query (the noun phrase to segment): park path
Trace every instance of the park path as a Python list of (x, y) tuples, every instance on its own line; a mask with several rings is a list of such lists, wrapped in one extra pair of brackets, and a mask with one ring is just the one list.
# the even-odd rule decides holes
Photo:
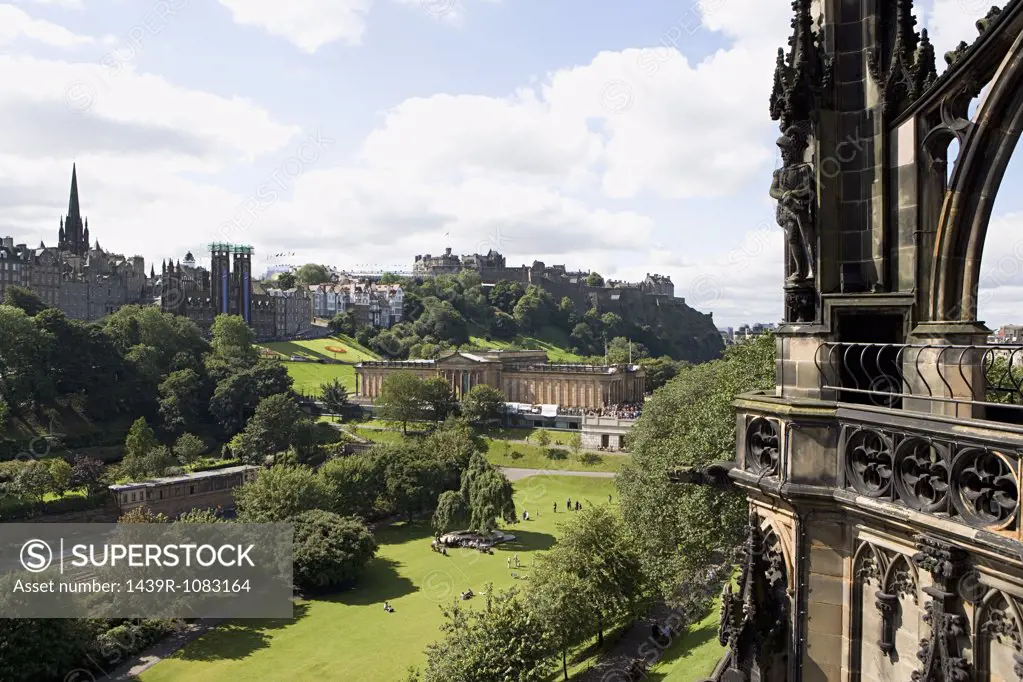
[(533, 469), (509, 467), (498, 467), (505, 475), (509, 481), (516, 481), (527, 477), (543, 475), (550, 476), (573, 476), (599, 478), (614, 478), (617, 474), (613, 472), (581, 471), (573, 471), (546, 469)]
[[(98, 676), (90, 675), (75, 679), (100, 681), (111, 680), (115, 682), (134, 682), (138, 680), (138, 676), (162, 660), (213, 629), (221, 623), (223, 619), (204, 619), (193, 623), (189, 624), (182, 630), (169, 636), (130, 658), (126, 663), (112, 671)], [(70, 675), (65, 679), (72, 679)]]

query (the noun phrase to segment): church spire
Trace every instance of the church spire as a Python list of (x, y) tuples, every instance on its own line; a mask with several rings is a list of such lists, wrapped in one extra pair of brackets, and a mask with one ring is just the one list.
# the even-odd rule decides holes
[(71, 185), (68, 214), (69, 218), (80, 216), (80, 207), (76, 169), (76, 166), (73, 162), (73, 167)]

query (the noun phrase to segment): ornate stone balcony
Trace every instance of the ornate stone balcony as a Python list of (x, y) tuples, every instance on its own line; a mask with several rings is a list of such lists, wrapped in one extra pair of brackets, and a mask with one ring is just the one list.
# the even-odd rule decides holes
[(738, 469), (731, 474), (744, 487), (792, 497), (825, 498), (883, 517), (895, 524), (928, 527), (983, 544), (1002, 555), (1023, 538), (1023, 521), (1020, 516), (1021, 460), (1023, 456), (1023, 346), (981, 346), (827, 343), (819, 345), (816, 358), (818, 398), (745, 394), (737, 402)]

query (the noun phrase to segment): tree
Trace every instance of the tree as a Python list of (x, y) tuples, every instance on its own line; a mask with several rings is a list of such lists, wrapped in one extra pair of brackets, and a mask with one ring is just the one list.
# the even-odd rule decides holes
[(547, 555), (541, 553), (531, 571), (527, 607), (534, 612), (560, 650), (564, 680), (568, 681), (567, 656), (570, 649), (583, 641), (590, 634), (591, 620), (591, 610), (581, 597), (584, 587), (582, 581), (576, 574), (564, 570), (563, 562), (549, 560)]
[(160, 383), (158, 390), (160, 415), (165, 428), (172, 433), (197, 425), (205, 417), (203, 387), (201, 376), (194, 369), (186, 368), (169, 373)]
[(424, 411), (422, 396), (422, 380), (410, 372), (399, 372), (386, 378), (383, 382), (380, 395), (377, 400), (378, 415), (384, 419), (401, 422), (403, 434), (407, 434), (407, 422), (423, 419)]
[(173, 450), (174, 454), (182, 464), (190, 465), (195, 463), (205, 449), (205, 445), (200, 438), (190, 433), (183, 433), (177, 440), (174, 445)]
[(100, 460), (83, 455), (76, 455), (73, 461), (71, 483), (71, 488), (85, 488), (89, 495), (96, 494), (104, 489), (103, 481), (104, 465)]
[(729, 347), (724, 359), (685, 368), (645, 403), (642, 417), (630, 433), (631, 458), (617, 478), (622, 516), (636, 538), (644, 568), (665, 601), (679, 603), (679, 585), (696, 580), (721, 552), (730, 552), (741, 540), (748, 509), (744, 497), (707, 486), (678, 486), (670, 484), (667, 472), (682, 466), (704, 466), (715, 461), (732, 459), (735, 451), (735, 415), (733, 403), (738, 393), (771, 388), (774, 384), (775, 342), (773, 335), (766, 334), (750, 342)]
[(145, 456), (148, 452), (158, 445), (157, 439), (153, 430), (148, 424), (144, 417), (139, 417), (131, 426), (126, 437), (124, 449), (125, 453), (125, 458), (132, 457), (140, 458)]
[(331, 281), (330, 273), (326, 266), (318, 264), (308, 263), (298, 268), (295, 272), (295, 276), (300, 284), (309, 285), (323, 284)]
[(495, 594), (489, 584), (484, 594), (485, 606), (482, 610), (465, 609), (457, 602), (443, 611), (446, 622), (440, 627), (445, 639), (427, 647), (428, 664), (423, 678), (425, 682), (541, 682), (547, 680), (553, 667), (558, 648), (544, 624), (532, 609), (526, 608), (515, 589)]
[(487, 443), (477, 434), (466, 420), (458, 418), (449, 418), (422, 440), (422, 451), (439, 465), (442, 478), (441, 485), (443, 489), (454, 489), (459, 487), (462, 471), (468, 467), (473, 456), (487, 453)]
[(438, 534), (443, 534), (452, 531), (465, 528), (470, 516), (465, 501), (460, 491), (449, 490), (441, 493), (431, 523)]
[(353, 336), (357, 333), (359, 326), (359, 321), (353, 310), (342, 313), (338, 313), (328, 322), (328, 327), (332, 334), (341, 334), (349, 336)]
[(0, 394), (13, 407), (44, 392), (47, 384), (52, 385), (52, 378), (47, 375), (42, 361), (46, 354), (53, 337), (39, 329), (23, 310), (7, 305), (0, 305)]
[(251, 523), (277, 523), (287, 521), (306, 511), (313, 509), (329, 509), (330, 500), (322, 480), (310, 468), (303, 466), (288, 467), (274, 466), (261, 472), (255, 480), (244, 484), (234, 491), (239, 521)]
[(49, 307), (39, 296), (30, 290), (17, 286), (8, 286), (5, 291), (3, 304), (23, 310), (27, 316), (33, 317), (42, 311)]
[(568, 444), (573, 453), (578, 456), (582, 448), (582, 436), (578, 433), (574, 433), (569, 437)]
[(518, 326), (513, 316), (501, 310), (495, 311), (490, 324), (491, 334), (498, 339), (510, 339), (514, 338), (518, 331)]
[(472, 387), (462, 400), (462, 413), (471, 423), (485, 423), (500, 419), (505, 400), (505, 396), (501, 391), (486, 384), (480, 384)]
[(308, 421), (304, 414), (289, 394), (278, 394), (267, 397), (260, 401), (253, 415), (237, 438), (232, 441), (232, 450), (248, 463), (262, 464), (268, 456), (288, 449), (295, 439), (299, 426)]
[(38, 502), (42, 501), (43, 496), (53, 488), (53, 481), (48, 466), (37, 460), (32, 460), (24, 463), (16, 471), (14, 479), (15, 488), (21, 496)]
[(590, 272), (585, 279), (585, 284), (590, 287), (604, 287), (604, 279), (599, 273), (595, 272)]
[[(79, 669), (89, 648), (95, 641), (95, 621), (63, 618), (47, 619), (23, 619), (5, 618), (0, 620), (0, 679), (12, 682), (37, 682), (41, 680), (61, 680), (71, 670)], [(6, 601), (17, 599), (12, 592), (14, 581), (20, 576), (10, 573), (0, 579), (4, 584), (1, 589)]]
[(591, 622), (597, 625), (598, 646), (602, 646), (605, 626), (622, 616), (631, 616), (642, 589), (641, 565), (638, 553), (625, 525), (619, 517), (605, 506), (585, 507), (564, 525), (562, 537), (546, 557), (551, 573), (571, 575), (578, 580), (578, 598), (589, 608), (592, 615)]
[(686, 363), (676, 361), (667, 356), (662, 356), (657, 358), (641, 358), (638, 363), (643, 367), (645, 375), (645, 384), (647, 392), (652, 392), (663, 386), (676, 376)]
[(350, 405), (347, 390), (342, 382), (338, 378), (334, 378), (329, 381), (320, 384), (320, 398), (329, 413), (336, 415), (344, 415), (347, 411)]
[(365, 455), (354, 455), (329, 460), (318, 471), (324, 482), (330, 501), (330, 510), (344, 516), (360, 516), (366, 519), (372, 515), (377, 498), (385, 492), (382, 471), (374, 459)]
[(169, 523), (170, 519), (164, 514), (155, 512), (145, 506), (140, 506), (132, 509), (122, 515), (118, 518), (117, 523), (122, 524), (144, 524)]
[(245, 422), (254, 411), (259, 400), (255, 375), (251, 372), (244, 371), (231, 374), (218, 383), (210, 400), (209, 411), (217, 420), (224, 432), (228, 436), (234, 435), (244, 427)]
[(218, 510), (202, 509), (192, 509), (178, 516), (176, 521), (180, 523), (195, 524), (203, 524), (224, 523), (228, 522), (222, 516), (218, 507)]
[(607, 361), (611, 364), (622, 364), (630, 362), (634, 363), (643, 358), (648, 357), (649, 353), (644, 345), (633, 341), (627, 338), (619, 336), (612, 339), (608, 346), (607, 353)]
[(296, 275), (291, 272), (283, 272), (278, 275), (276, 279), (276, 284), (283, 290), (289, 290), (295, 288), (297, 281)]
[(142, 459), (141, 466), (144, 473), (142, 477), (159, 477), (167, 475), (170, 469), (177, 466), (178, 463), (168, 447), (164, 445), (157, 445), (148, 451)]
[(468, 530), (487, 535), (496, 529), (498, 518), (510, 524), (518, 521), (513, 497), (514, 490), (511, 484), (502, 472), (489, 463), (484, 454), (474, 454), (467, 469), (463, 473), (460, 494), (464, 501), (469, 514)]
[(252, 367), (258, 359), (258, 354), (253, 344), (253, 333), (251, 329), (239, 315), (222, 315), (216, 317), (211, 327), (212, 338), (211, 343), (214, 359), (219, 359), (234, 367), (241, 369)]
[(400, 514), (410, 521), (419, 513), (431, 508), (444, 487), (445, 472), (441, 464), (434, 458), (414, 444), (404, 443), (400, 445), (380, 446), (373, 447), (373, 454), (382, 470), (387, 502), (393, 507), (394, 512)]
[(457, 408), (457, 403), (450, 385), (443, 377), (435, 377), (421, 381), (420, 390), (420, 400), (431, 408), (430, 413), (435, 421), (439, 422), (447, 419)]
[(294, 543), (293, 547), (294, 579), (296, 585), (306, 590), (346, 586), (361, 574), (365, 566), (374, 556), (377, 550), (377, 544), (368, 528), (359, 519), (340, 516), (332, 512), (320, 510), (311, 510), (298, 514), (294, 519)]
[(534, 433), (532, 437), (537, 446), (539, 446), (544, 456), (550, 456), (549, 450), (549, 446), (551, 442), (551, 437), (549, 432), (545, 429), (542, 428)]
[(48, 460), (48, 466), (51, 479), (51, 489), (56, 495), (61, 496), (71, 488), (73, 473), (72, 467), (67, 461), (62, 458), (57, 457)]

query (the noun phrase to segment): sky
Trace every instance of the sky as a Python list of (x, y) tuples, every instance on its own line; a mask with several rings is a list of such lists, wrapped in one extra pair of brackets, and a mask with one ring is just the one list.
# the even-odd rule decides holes
[[(345, 269), (410, 270), (415, 254), (499, 250), (514, 266), (539, 260), (636, 282), (650, 272), (672, 276), (676, 294), (723, 326), (781, 319), (783, 241), (767, 191), (779, 158), (774, 142), (779, 132), (767, 113), (776, 50), (789, 37), (790, 1), (786, 0), (162, 0), (19, 0), (0, 5), (0, 233), (31, 245), (55, 245), (60, 216), (66, 212), (72, 162), (77, 164), (81, 203), (93, 237), (105, 249), (158, 262), (193, 252), (200, 261), (213, 241), (251, 244), (257, 269), (316, 261)], [(1007, 173), (986, 247), (979, 316), (993, 326), (1021, 321), (1023, 200), (1017, 188), (1023, 165), (1014, 161)], [(973, 23), (988, 10), (990, 0), (931, 0), (916, 4), (939, 54), (976, 34)]]

